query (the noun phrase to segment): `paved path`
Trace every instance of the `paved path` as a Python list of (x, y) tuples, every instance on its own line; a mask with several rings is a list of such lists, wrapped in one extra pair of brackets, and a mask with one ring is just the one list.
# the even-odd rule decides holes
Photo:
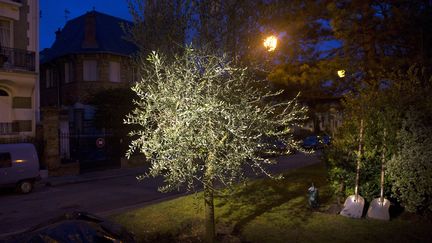
[[(128, 210), (182, 195), (185, 193), (173, 192), (164, 194), (157, 191), (157, 187), (163, 182), (160, 178), (154, 179), (146, 179), (140, 182), (135, 179), (136, 172), (142, 172), (142, 168), (137, 169), (131, 169), (101, 172), (81, 176), (57, 178), (51, 181), (52, 186), (46, 186), (42, 184), (37, 185), (35, 189), (32, 193), (25, 195), (21, 195), (6, 191), (0, 191), (0, 238), (13, 232), (18, 232), (61, 215), (67, 212), (76, 211), (85, 211), (103, 216)], [(288, 157), (278, 157), (279, 164), (268, 167), (272, 173), (279, 173), (293, 168), (297, 168), (312, 164), (319, 162), (317, 156), (298, 153)]]

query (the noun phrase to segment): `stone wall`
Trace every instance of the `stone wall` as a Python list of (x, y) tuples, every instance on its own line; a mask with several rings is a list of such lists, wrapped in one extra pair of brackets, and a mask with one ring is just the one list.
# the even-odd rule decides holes
[(42, 162), (46, 167), (50, 176), (70, 175), (74, 175), (79, 174), (79, 164), (75, 163), (65, 164), (66, 165), (61, 164), (59, 142), (59, 131), (60, 115), (59, 109), (51, 107), (42, 108), (43, 137), (44, 143), (44, 152), (42, 158)]
[(44, 141), (44, 154), (43, 159), (44, 163), (48, 170), (54, 170), (60, 168), (59, 145), (59, 139), (58, 135), (59, 123), (59, 112), (57, 108), (43, 108), (42, 111), (43, 135)]

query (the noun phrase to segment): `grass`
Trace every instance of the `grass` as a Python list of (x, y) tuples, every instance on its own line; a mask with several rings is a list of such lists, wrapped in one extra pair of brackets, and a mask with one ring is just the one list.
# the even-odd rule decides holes
[[(260, 179), (241, 184), (230, 190), (226, 189), (219, 193), (215, 200), (216, 226), (219, 241), (224, 242), (387, 242), (432, 242), (432, 223), (421, 220), (403, 219), (399, 217), (388, 222), (364, 219), (356, 220), (325, 212), (334, 200), (331, 195), (326, 179), (326, 172), (324, 164), (319, 164), (291, 171), (282, 180)], [(139, 242), (202, 242), (204, 229), (203, 222), (203, 202), (202, 193), (195, 194), (156, 204), (114, 216), (110, 218), (135, 233)], [(317, 210), (308, 209), (307, 203), (306, 192), (312, 181), (319, 188), (321, 207)]]

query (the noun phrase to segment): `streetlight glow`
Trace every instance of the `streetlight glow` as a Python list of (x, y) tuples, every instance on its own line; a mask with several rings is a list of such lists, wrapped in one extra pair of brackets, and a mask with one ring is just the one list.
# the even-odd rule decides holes
[(271, 52), (275, 50), (277, 46), (277, 37), (274, 36), (274, 35), (270, 35), (272, 36), (269, 36), (265, 39), (263, 44), (267, 51), (270, 52)]
[(340, 78), (346, 77), (345, 76), (345, 70), (338, 70), (337, 73)]

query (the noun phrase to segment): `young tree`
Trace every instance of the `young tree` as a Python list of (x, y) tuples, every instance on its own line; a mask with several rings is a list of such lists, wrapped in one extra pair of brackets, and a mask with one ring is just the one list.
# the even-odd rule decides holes
[(243, 169), (248, 165), (258, 172), (268, 174), (265, 169), (265, 165), (274, 162), (260, 157), (257, 148), (262, 147), (268, 150), (272, 150), (271, 146), (261, 146), (265, 137), (275, 137), (286, 141), (288, 149), (298, 147), (298, 142), (293, 139), (293, 127), (305, 120), (306, 107), (302, 107), (294, 100), (284, 103), (273, 103), (271, 97), (277, 94), (253, 88), (254, 79), (246, 68), (235, 66), (226, 55), (216, 55), (187, 47), (182, 54), (169, 59), (154, 52), (148, 58), (148, 63), (143, 63), (143, 79), (132, 88), (139, 97), (136, 101), (137, 108), (128, 116), (126, 123), (139, 125), (140, 129), (133, 132), (134, 139), (131, 144), (128, 155), (135, 151), (143, 152), (151, 163), (148, 175), (154, 177), (161, 175), (165, 178), (165, 185), (159, 189), (165, 191), (176, 189), (185, 186), (192, 191), (197, 184), (203, 186), (204, 192), (206, 227), (206, 241), (214, 242), (215, 232), (213, 197), (215, 183), (220, 182), (226, 185), (230, 185), (243, 177)]
[[(404, 125), (406, 118), (411, 116), (410, 110), (429, 118), (422, 120), (424, 126), (430, 129), (430, 126), (426, 126), (432, 116), (432, 99), (429, 95), (432, 89), (432, 81), (427, 71), (416, 66), (412, 66), (406, 74), (400, 72), (389, 74), (386, 82), (382, 82), (378, 90), (374, 87), (364, 87), (357, 92), (346, 95), (343, 103), (345, 119), (343, 124), (334, 138), (330, 147), (326, 149), (324, 159), (330, 167), (330, 180), (335, 190), (342, 193), (353, 191), (353, 178), (355, 178), (355, 148), (357, 142), (358, 121), (363, 118), (366, 124), (365, 129), (365, 135), (364, 154), (362, 164), (360, 190), (362, 195), (367, 199), (372, 199), (379, 194), (380, 162), (383, 143), (383, 131), (387, 130), (386, 143), (386, 157), (388, 162), (392, 157), (397, 156), (386, 172), (386, 184), (385, 188), (387, 197), (395, 196), (400, 202), (406, 204), (405, 199), (395, 192), (397, 185), (409, 182), (412, 176), (408, 172), (404, 174), (401, 165), (405, 166), (410, 163), (417, 163), (416, 160), (403, 160), (410, 156), (408, 152), (428, 150), (419, 143), (428, 143), (422, 139), (415, 141), (415, 137), (419, 137), (419, 131), (411, 121), (411, 127)], [(429, 176), (427, 171), (422, 171), (412, 166), (419, 178)], [(410, 184), (416, 191), (425, 189), (424, 185), (418, 184)], [(396, 173), (390, 173), (391, 169)]]

